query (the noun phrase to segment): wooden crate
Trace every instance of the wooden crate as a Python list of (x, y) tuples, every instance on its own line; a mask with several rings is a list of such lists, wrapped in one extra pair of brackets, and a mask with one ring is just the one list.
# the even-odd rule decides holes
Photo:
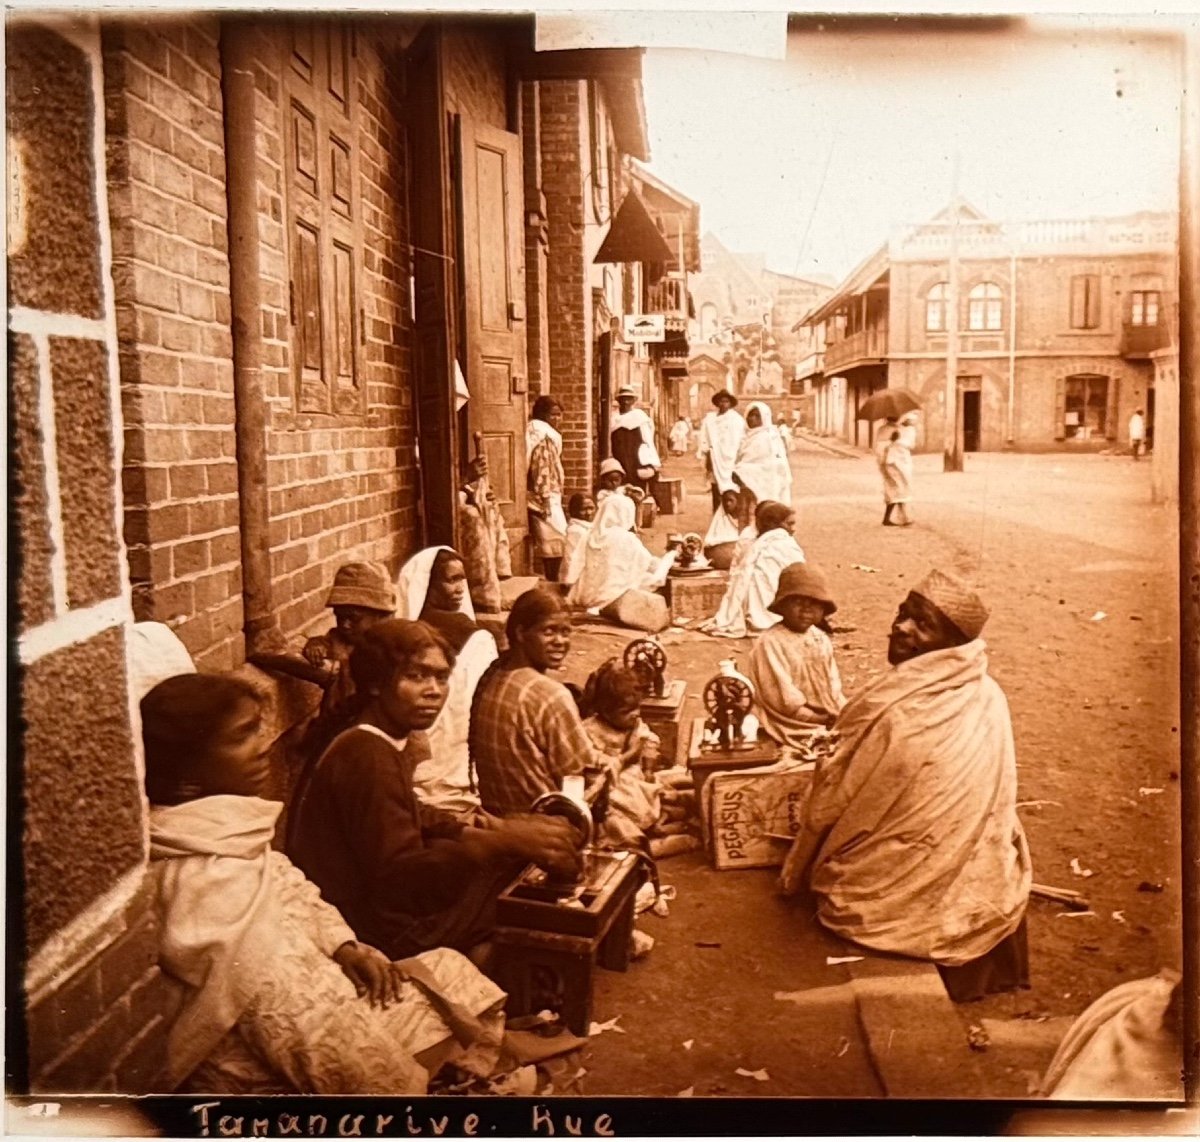
[(701, 620), (714, 616), (718, 610), (728, 584), (728, 573), (714, 570), (694, 575), (669, 575), (664, 589), (672, 622), (682, 618)]
[(679, 755), (681, 735), (680, 730), (683, 705), (686, 693), (686, 683), (682, 678), (667, 683), (665, 697), (644, 699), (640, 708), (641, 717), (661, 741), (660, 768), (671, 768), (683, 761)]
[[(713, 774), (756, 768), (774, 764), (780, 760), (781, 752), (778, 745), (764, 736), (751, 745), (736, 750), (711, 750), (702, 748), (705, 718), (700, 717), (693, 719), (688, 749), (687, 766), (692, 773), (694, 789), (702, 799), (705, 785)], [(707, 845), (709, 840), (707, 815), (701, 812), (702, 835)]]
[(683, 507), (685, 496), (685, 491), (682, 478), (660, 478), (652, 484), (652, 493), (657, 504), (659, 511), (664, 515), (671, 515), (679, 513)]
[(788, 839), (800, 832), (812, 786), (815, 765), (783, 761), (775, 764), (733, 772), (714, 772), (705, 786), (701, 804), (702, 821), (707, 821), (708, 848), (713, 867), (719, 870), (781, 866), (789, 847)]

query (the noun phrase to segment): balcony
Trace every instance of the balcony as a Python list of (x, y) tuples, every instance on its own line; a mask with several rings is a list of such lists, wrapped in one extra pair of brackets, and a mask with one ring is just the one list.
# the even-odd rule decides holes
[(828, 374), (860, 364), (877, 364), (887, 357), (887, 328), (883, 326), (873, 326), (847, 336), (837, 341), (827, 342), (824, 355), (824, 372)]
[(669, 332), (686, 333), (688, 317), (688, 297), (685, 279), (667, 277), (647, 287), (645, 313), (662, 314), (666, 319), (666, 327)]
[(1122, 326), (1120, 341), (1120, 355), (1130, 359), (1146, 359), (1155, 351), (1169, 347), (1171, 341), (1169, 331), (1165, 324), (1147, 325), (1125, 322)]

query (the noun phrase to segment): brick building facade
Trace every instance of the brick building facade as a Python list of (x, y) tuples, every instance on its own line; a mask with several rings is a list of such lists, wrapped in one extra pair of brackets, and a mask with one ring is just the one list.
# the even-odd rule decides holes
[[(521, 568), (524, 531), (524, 431), (530, 393), (553, 391), (576, 418), (592, 392), (594, 252), (607, 219), (579, 223), (594, 122), (606, 124), (615, 196), (626, 153), (645, 157), (639, 51), (535, 53), (531, 17), (489, 23), (416, 16), (358, 20), (187, 17), (146, 20), (27, 21), (8, 33), (10, 373), (19, 573), (22, 766), (13, 766), (10, 804), (21, 807), (22, 862), (10, 870), (9, 1060), (12, 1090), (153, 1090), (174, 997), (155, 965), (156, 935), (144, 887), (147, 829), (136, 697), (127, 685), (131, 625), (153, 619), (172, 626), (201, 670), (239, 669), (271, 700), (273, 732), (281, 736), (313, 705), (315, 691), (244, 665), (247, 654), (280, 646), (329, 623), (323, 602), (337, 565), (351, 559), (383, 560), (392, 570), (424, 542), (455, 541), (459, 480), (476, 445), (484, 451)], [(576, 419), (570, 461), (584, 479), (595, 443), (595, 421)], [(580, 148), (573, 172), (564, 172), (563, 146)], [(457, 373), (471, 395), (459, 408)]]
[[(1175, 345), (1176, 218), (1163, 215), (997, 224), (963, 203), (959, 208), (958, 345), (959, 416), (965, 451), (1108, 446), (1127, 443), (1128, 421), (1135, 408), (1143, 408), (1149, 427), (1155, 419), (1155, 367), (1152, 356)], [(856, 412), (869, 394), (888, 386), (908, 388), (922, 400), (920, 449), (942, 450), (948, 315), (950, 215), (945, 212), (930, 223), (905, 230), (860, 265), (805, 322), (824, 327), (823, 371), (815, 384), (817, 429), (865, 446), (872, 428)]]

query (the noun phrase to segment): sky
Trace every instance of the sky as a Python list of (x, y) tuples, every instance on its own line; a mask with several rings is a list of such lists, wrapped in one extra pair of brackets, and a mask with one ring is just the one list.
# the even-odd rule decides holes
[(894, 227), (930, 218), (951, 199), (957, 165), (959, 194), (989, 216), (1001, 219), (1053, 218), (1177, 209), (1180, 71), (1173, 41), (1150, 30), (1123, 31), (1079, 19), (983, 31), (808, 30), (791, 34), (786, 60), (757, 59), (727, 53), (648, 48), (643, 64), (652, 171), (701, 205), (701, 224), (734, 250), (765, 253), (768, 267), (784, 273), (821, 274), (838, 280), (885, 241)]

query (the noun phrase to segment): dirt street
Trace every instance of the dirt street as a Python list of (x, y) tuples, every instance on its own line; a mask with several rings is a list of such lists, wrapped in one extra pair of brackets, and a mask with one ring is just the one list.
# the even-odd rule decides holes
[[(1083, 892), (1091, 907), (1081, 915), (1041, 899), (1029, 906), (1032, 989), (955, 1009), (964, 1031), (980, 1026), (991, 1042), (978, 1057), (993, 1097), (1025, 1097), (1073, 1016), (1115, 984), (1179, 964), (1179, 802), (1175, 520), (1149, 501), (1150, 466), (1117, 456), (972, 454), (962, 474), (942, 474), (940, 456), (917, 456), (912, 528), (885, 528), (874, 462), (801, 440), (793, 459), (798, 541), (825, 571), (840, 605), (835, 641), (846, 690), (851, 693), (886, 669), (886, 635), (899, 600), (931, 565), (956, 571), (975, 580), (993, 613), (985, 633), (993, 674), (1008, 694), (1015, 730), (1023, 819), (1032, 849), (1035, 881)], [(770, 871), (712, 873), (698, 854), (662, 861), (662, 879), (680, 890), (670, 918), (641, 920), (659, 945), (625, 975), (599, 973), (596, 1019), (621, 1015), (625, 1034), (607, 1032), (592, 1042), (587, 1093), (655, 1094), (862, 1095), (881, 1093), (851, 1010), (835, 1006), (815, 1013), (775, 999), (781, 993), (841, 983), (840, 969), (825, 966), (829, 937), (772, 897)], [(698, 690), (724, 656), (744, 660), (751, 644), (672, 630), (665, 638), (671, 673), (690, 682), (685, 721), (699, 713)], [(682, 476), (689, 492), (683, 515), (660, 517), (649, 543), (660, 551), (667, 531), (705, 530), (710, 510), (699, 467), (691, 456), (668, 464), (668, 474)], [(633, 637), (623, 630), (581, 626), (565, 674), (576, 681)], [(769, 1083), (733, 1075), (738, 1067), (769, 1070)]]

